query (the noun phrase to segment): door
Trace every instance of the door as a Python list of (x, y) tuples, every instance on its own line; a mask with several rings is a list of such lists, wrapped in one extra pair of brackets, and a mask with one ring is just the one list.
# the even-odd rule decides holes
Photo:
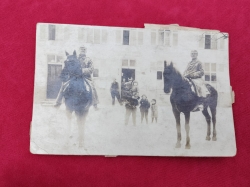
[(61, 81), (59, 77), (61, 73), (62, 69), (62, 65), (60, 65), (48, 64), (48, 70), (47, 87), (47, 99), (56, 99), (60, 89), (61, 85)]
[(135, 80), (135, 69), (132, 69), (122, 68), (122, 75), (121, 80), (123, 81), (125, 78), (125, 82), (128, 82), (128, 79), (134, 78), (132, 79)]

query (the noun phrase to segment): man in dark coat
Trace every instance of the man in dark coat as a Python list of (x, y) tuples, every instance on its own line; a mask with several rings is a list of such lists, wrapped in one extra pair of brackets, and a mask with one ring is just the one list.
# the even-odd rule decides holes
[(110, 90), (112, 99), (112, 105), (115, 105), (115, 96), (120, 104), (121, 106), (122, 104), (119, 91), (119, 85), (117, 81), (116, 80), (115, 78), (111, 84)]
[(146, 120), (147, 125), (148, 123), (148, 109), (150, 108), (150, 104), (146, 96), (147, 95), (142, 95), (142, 99), (140, 101), (140, 105), (141, 119), (141, 123), (143, 122), (144, 116)]
[(137, 99), (129, 98), (126, 100), (125, 109), (126, 107), (125, 121), (125, 125), (128, 125), (129, 118), (132, 113), (132, 119), (134, 127), (136, 124), (136, 114), (137, 108), (136, 108), (138, 105), (138, 101)]

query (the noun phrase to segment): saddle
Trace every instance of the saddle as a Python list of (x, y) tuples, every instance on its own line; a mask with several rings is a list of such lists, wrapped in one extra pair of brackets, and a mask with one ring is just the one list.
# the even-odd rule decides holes
[(199, 97), (205, 97), (210, 94), (210, 90), (209, 87), (210, 89), (209, 85), (204, 83), (202, 79), (201, 79), (198, 81), (194, 81), (194, 79), (188, 78), (186, 78), (186, 79), (189, 83), (191, 87), (191, 90)]

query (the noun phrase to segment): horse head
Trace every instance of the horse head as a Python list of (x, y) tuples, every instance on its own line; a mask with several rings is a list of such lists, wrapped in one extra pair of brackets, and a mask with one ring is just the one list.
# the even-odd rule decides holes
[(74, 49), (73, 55), (69, 55), (69, 54), (66, 50), (65, 53), (67, 57), (67, 60), (65, 60), (69, 62), (76, 61), (77, 61), (77, 57), (76, 52)]
[(164, 92), (168, 94), (170, 93), (173, 83), (173, 74), (174, 70), (173, 72), (174, 69), (172, 61), (170, 64), (169, 63), (168, 65), (166, 61), (164, 61), (164, 70), (163, 74), (164, 82)]

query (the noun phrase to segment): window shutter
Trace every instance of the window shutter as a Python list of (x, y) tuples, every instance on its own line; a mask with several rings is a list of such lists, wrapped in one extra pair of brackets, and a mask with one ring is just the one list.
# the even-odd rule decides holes
[(47, 30), (47, 25), (43, 24), (38, 24), (38, 28), (40, 33), (39, 32), (40, 40), (42, 40), (43, 41), (48, 39), (48, 32), (46, 32)]
[(69, 40), (70, 38), (70, 30), (68, 26), (65, 26), (64, 29), (64, 38), (65, 40)]
[(121, 44), (122, 34), (121, 30), (116, 30), (116, 44)]
[(131, 45), (136, 45), (137, 43), (136, 30), (130, 30), (129, 43)]
[(87, 33), (87, 43), (93, 43), (93, 29), (92, 28), (88, 28), (86, 29)]
[(101, 32), (100, 34), (100, 29), (94, 29), (94, 43), (99, 44), (100, 42), (100, 38), (101, 40), (100, 36)]
[(204, 49), (204, 43), (205, 39), (204, 35), (199, 35), (199, 47)]
[(78, 31), (78, 39), (83, 42), (86, 42), (86, 29), (84, 28), (79, 28)]
[(217, 38), (216, 34), (213, 34), (211, 37), (211, 49), (217, 49)]
[(55, 40), (62, 40), (64, 36), (64, 29), (62, 25), (56, 25), (55, 30), (56, 28), (55, 35)]
[(178, 32), (173, 32), (173, 46), (177, 46), (178, 44)]
[(106, 29), (103, 29), (102, 32), (102, 43), (107, 43), (108, 35), (108, 33)]

